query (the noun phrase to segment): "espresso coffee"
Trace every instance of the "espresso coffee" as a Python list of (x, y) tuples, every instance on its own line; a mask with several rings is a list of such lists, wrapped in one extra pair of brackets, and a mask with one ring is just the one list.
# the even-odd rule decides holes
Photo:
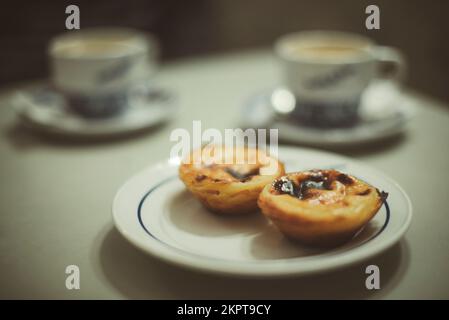
[(354, 46), (349, 46), (329, 44), (321, 44), (323, 45), (305, 46), (296, 48), (296, 53), (300, 58), (305, 56), (310, 58), (325, 59), (331, 59), (340, 58), (351, 57), (359, 55), (363, 52), (363, 48)]
[(368, 43), (364, 41), (355, 39), (337, 39), (321, 37), (323, 38), (309, 39), (299, 39), (296, 41), (292, 41), (286, 48), (289, 55), (298, 59), (317, 60), (333, 61), (349, 60), (365, 54), (368, 47)]
[(136, 50), (136, 48), (125, 41), (115, 41), (90, 39), (81, 41), (78, 40), (71, 43), (66, 43), (56, 48), (55, 49), (55, 53), (68, 58), (96, 58), (120, 55), (126, 54), (132, 52)]

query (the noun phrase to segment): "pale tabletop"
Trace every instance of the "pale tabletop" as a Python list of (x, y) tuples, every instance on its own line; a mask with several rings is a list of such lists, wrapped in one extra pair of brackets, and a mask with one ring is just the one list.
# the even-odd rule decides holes
[[(384, 253), (360, 264), (328, 273), (285, 279), (237, 279), (198, 273), (166, 264), (141, 252), (128, 243), (113, 227), (111, 215), (111, 202), (118, 188), (131, 176), (145, 167), (168, 157), (171, 146), (169, 135), (174, 128), (184, 127), (191, 130), (193, 120), (202, 120), (203, 128), (232, 128), (237, 126), (241, 104), (250, 94), (273, 86), (279, 82), (278, 64), (266, 50), (184, 60), (162, 66), (157, 81), (177, 94), (181, 112), (174, 120), (145, 134), (114, 141), (82, 143), (35, 136), (19, 127), (8, 101), (9, 95), (21, 86), (4, 88), (0, 94), (0, 298), (107, 298), (146, 298), (150, 299), (177, 298), (234, 298), (276, 298), (291, 299), (314, 298), (449, 298), (449, 186), (449, 110), (439, 103), (415, 93), (410, 93), (418, 104), (418, 114), (410, 124), (406, 135), (378, 144), (339, 151), (384, 171), (401, 185), (410, 196), (414, 209), (412, 225), (402, 241)], [(371, 263), (379, 265), (381, 273), (381, 290), (370, 291), (365, 288), (365, 267)], [(81, 290), (67, 290), (65, 286), (65, 267), (72, 264), (79, 266), (81, 275)]]

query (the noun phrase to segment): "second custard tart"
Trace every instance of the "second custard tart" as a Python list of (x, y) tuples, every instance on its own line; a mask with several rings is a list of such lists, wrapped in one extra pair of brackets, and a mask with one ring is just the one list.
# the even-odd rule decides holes
[(184, 160), (179, 169), (179, 176), (191, 193), (202, 202), (204, 206), (215, 212), (229, 214), (249, 213), (258, 210), (257, 201), (258, 197), (263, 188), (277, 178), (285, 173), (283, 164), (273, 157), (268, 156), (263, 150), (243, 147), (235, 148), (220, 146), (209, 147), (206, 151), (204, 148), (193, 151), (188, 158)]
[(380, 192), (374, 187), (354, 177), (335, 170), (313, 170), (301, 172), (291, 173), (276, 180), (271, 184), (266, 186), (260, 195), (258, 203), (264, 215), (272, 221), (287, 237), (309, 245), (324, 246), (334, 246), (339, 245), (349, 240), (370, 221), (380, 208), (387, 196), (385, 192)]

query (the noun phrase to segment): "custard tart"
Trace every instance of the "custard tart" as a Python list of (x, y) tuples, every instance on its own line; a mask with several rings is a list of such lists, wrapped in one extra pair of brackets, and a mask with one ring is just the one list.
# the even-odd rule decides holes
[(348, 241), (372, 219), (381, 207), (388, 194), (380, 191), (367, 183), (347, 174), (334, 170), (313, 170), (309, 171), (290, 173), (277, 179), (272, 183), (266, 186), (259, 196), (258, 204), (265, 216), (273, 222), (286, 237), (313, 246), (336, 246)]
[(204, 206), (215, 212), (229, 214), (249, 213), (258, 210), (257, 201), (258, 197), (263, 188), (277, 178), (285, 174), (283, 164), (275, 158), (269, 156), (262, 150), (253, 148), (239, 147), (210, 146), (206, 149), (202, 147), (192, 152), (189, 157), (182, 162), (179, 168), (179, 176), (189, 191), (202, 202)]

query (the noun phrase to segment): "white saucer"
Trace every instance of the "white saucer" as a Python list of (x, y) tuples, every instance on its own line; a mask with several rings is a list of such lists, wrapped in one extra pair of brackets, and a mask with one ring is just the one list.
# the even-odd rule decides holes
[(389, 193), (387, 201), (370, 223), (348, 243), (335, 249), (321, 250), (304, 247), (289, 241), (271, 224), (260, 214), (225, 217), (207, 211), (185, 188), (182, 182), (178, 179), (176, 159), (152, 166), (133, 177), (122, 186), (115, 197), (112, 208), (114, 223), (121, 234), (133, 244), (144, 251), (158, 258), (183, 267), (204, 271), (239, 276), (278, 276), (297, 275), (328, 270), (344, 266), (373, 256), (395, 244), (405, 233), (410, 223), (412, 215), (412, 207), (408, 197), (398, 184), (374, 169), (336, 154), (299, 148), (282, 148), (278, 151), (280, 158), (286, 165), (287, 172), (313, 168), (334, 168), (354, 175)]
[(161, 123), (167, 120), (175, 114), (176, 108), (173, 97), (170, 93), (158, 88), (143, 88), (136, 90), (130, 98), (129, 107), (123, 112), (113, 117), (98, 119), (91, 119), (83, 117), (71, 110), (67, 105), (63, 96), (47, 85), (41, 85), (30, 89), (21, 91), (14, 96), (12, 102), (20, 119), (27, 125), (38, 130), (53, 134), (81, 137), (96, 137), (113, 136), (127, 134), (149, 128)]
[(324, 129), (305, 126), (293, 121), (289, 115), (279, 116), (272, 98), (275, 90), (286, 90), (281, 88), (269, 90), (253, 95), (242, 108), (241, 123), (243, 127), (252, 128), (279, 128), (279, 138), (285, 141), (309, 145), (324, 146), (336, 146), (358, 144), (380, 140), (401, 133), (406, 129), (406, 125), (413, 117), (416, 109), (412, 100), (402, 93), (395, 83), (388, 81), (379, 81), (372, 84), (363, 95), (360, 110), (360, 122), (352, 128)]

